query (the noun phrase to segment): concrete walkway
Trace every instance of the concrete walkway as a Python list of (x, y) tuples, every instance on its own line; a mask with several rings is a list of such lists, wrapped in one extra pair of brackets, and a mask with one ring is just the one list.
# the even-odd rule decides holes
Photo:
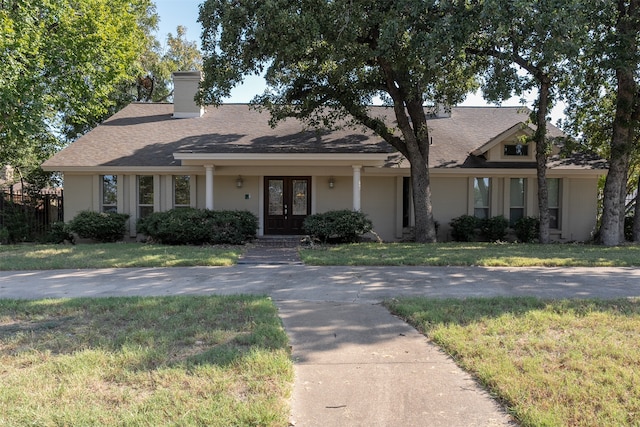
[(91, 297), (145, 295), (259, 294), (271, 296), (278, 306), (283, 323), (291, 339), (296, 372), (292, 403), (291, 425), (300, 426), (501, 426), (514, 424), (509, 416), (466, 374), (424, 337), (378, 305), (383, 299), (404, 295), (443, 298), (510, 296), (533, 296), (545, 298), (611, 298), (640, 297), (640, 268), (528, 268), (524, 269), (463, 267), (310, 267), (300, 265), (246, 264), (232, 267), (152, 268), (0, 272), (0, 298), (28, 298)]
[(380, 305), (296, 301), (282, 302), (277, 303), (283, 323), (292, 343), (296, 377), (293, 390), (291, 424), (298, 426), (461, 426), (513, 426), (511, 419), (476, 383), (469, 375), (456, 366), (451, 359), (409, 325), (393, 316)]

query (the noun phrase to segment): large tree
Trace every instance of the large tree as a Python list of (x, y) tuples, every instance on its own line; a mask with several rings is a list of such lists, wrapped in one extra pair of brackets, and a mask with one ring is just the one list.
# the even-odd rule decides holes
[(611, 56), (605, 60), (615, 73), (616, 93), (615, 109), (610, 146), (609, 171), (604, 189), (603, 212), (600, 233), (600, 242), (606, 245), (614, 245), (624, 242), (624, 213), (628, 174), (631, 156), (634, 150), (640, 116), (639, 82), (640, 47), (639, 43), (640, 29), (640, 0), (617, 0), (616, 5), (615, 23), (608, 38), (610, 45), (609, 51)]
[[(433, 243), (436, 239), (431, 202), (429, 169), (429, 133), (424, 104), (441, 102), (452, 105), (461, 100), (471, 87), (473, 70), (467, 62), (462, 48), (466, 35), (463, 15), (468, 12), (467, 1), (405, 0), (262, 0), (207, 0), (200, 8), (200, 21), (203, 25), (203, 44), (205, 79), (200, 99), (202, 103), (217, 104), (247, 75), (265, 73), (268, 91), (253, 101), (270, 109), (274, 121), (293, 116), (313, 124), (330, 125), (346, 119), (370, 129), (394, 147), (410, 162), (414, 206), (416, 241)], [(376, 97), (382, 97), (390, 106), (390, 117), (374, 116), (369, 107)]]
[(632, 159), (639, 154), (640, 94), (640, 43), (640, 0), (619, 0), (615, 2), (597, 2), (585, 4), (589, 9), (591, 35), (576, 61), (572, 81), (573, 97), (568, 109), (569, 124), (583, 134), (588, 144), (595, 147), (609, 159), (609, 170), (604, 187), (602, 216), (598, 239), (602, 244), (611, 246), (624, 242), (625, 199), (629, 191), (628, 177)]
[(548, 192), (546, 176), (547, 164), (551, 149), (551, 141), (547, 134), (547, 120), (554, 100), (558, 98), (558, 86), (569, 76), (568, 62), (578, 54), (585, 39), (588, 35), (582, 0), (486, 0), (475, 6), (479, 9), (480, 29), (472, 40), (469, 51), (487, 57), (483, 88), (486, 98), (492, 101), (500, 101), (515, 95), (522, 95), (527, 91), (534, 90), (537, 94), (530, 120), (536, 129), (531, 141), (535, 144), (537, 172), (538, 206), (540, 223), (539, 243), (550, 243), (550, 219), (548, 205)]
[(107, 114), (115, 101), (113, 94), (119, 83), (126, 80), (135, 70), (140, 44), (146, 44), (149, 36), (148, 29), (155, 26), (155, 8), (150, 0), (52, 0), (41, 2), (22, 0), (3, 0), (0, 4), (0, 52), (4, 53), (0, 66), (0, 141), (0, 164), (9, 164), (28, 171), (34, 168), (66, 141), (65, 136), (74, 137), (76, 131), (83, 131), (95, 124)]

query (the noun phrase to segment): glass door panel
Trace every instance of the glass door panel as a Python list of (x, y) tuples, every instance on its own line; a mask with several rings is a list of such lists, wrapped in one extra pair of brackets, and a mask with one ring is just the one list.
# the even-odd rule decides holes
[(284, 180), (280, 179), (268, 179), (268, 215), (284, 215)]
[(307, 179), (303, 180), (294, 179), (292, 182), (292, 198), (293, 202), (292, 207), (292, 215), (307, 215), (307, 210), (308, 200), (307, 189), (308, 183)]
[(302, 228), (304, 220), (310, 213), (311, 208), (310, 185), (311, 177), (265, 177), (265, 196), (266, 204), (264, 208), (265, 214), (265, 225), (264, 223), (265, 234), (303, 234)]

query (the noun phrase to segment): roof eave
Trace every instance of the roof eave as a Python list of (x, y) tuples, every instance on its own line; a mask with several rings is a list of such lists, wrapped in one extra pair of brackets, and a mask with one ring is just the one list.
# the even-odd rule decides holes
[(246, 164), (259, 165), (263, 164), (272, 166), (277, 165), (285, 165), (294, 163), (297, 165), (314, 165), (318, 166), (325, 165), (329, 166), (346, 165), (382, 166), (390, 156), (390, 153), (199, 153), (175, 152), (174, 158), (181, 161), (183, 165), (202, 165), (206, 164), (219, 165), (241, 165)]

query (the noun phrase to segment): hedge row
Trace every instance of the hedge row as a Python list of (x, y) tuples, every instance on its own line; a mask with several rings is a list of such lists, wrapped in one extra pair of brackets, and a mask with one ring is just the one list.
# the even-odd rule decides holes
[(324, 243), (330, 242), (335, 243), (348, 243), (357, 242), (361, 235), (368, 233), (372, 230), (372, 221), (365, 216), (362, 212), (347, 210), (336, 210), (323, 213), (315, 214), (308, 216), (305, 220), (303, 226), (306, 233)]
[[(463, 216), (453, 218), (450, 224), (452, 228), (452, 238), (456, 241), (468, 242), (477, 240), (480, 237), (489, 241), (501, 241), (506, 237), (508, 229), (508, 220), (503, 216), (498, 216), (484, 219), (480, 219), (470, 215), (461, 215)], [(513, 228), (517, 238), (520, 242), (530, 243), (537, 239), (539, 231), (539, 222), (538, 218), (532, 217), (523, 217), (516, 222)]]
[(255, 237), (258, 226), (258, 218), (249, 211), (215, 211), (191, 208), (176, 208), (165, 212), (155, 212), (145, 218), (138, 221), (137, 226), (137, 231), (160, 243), (173, 245), (190, 244), (194, 245), (209, 244), (243, 244)]

